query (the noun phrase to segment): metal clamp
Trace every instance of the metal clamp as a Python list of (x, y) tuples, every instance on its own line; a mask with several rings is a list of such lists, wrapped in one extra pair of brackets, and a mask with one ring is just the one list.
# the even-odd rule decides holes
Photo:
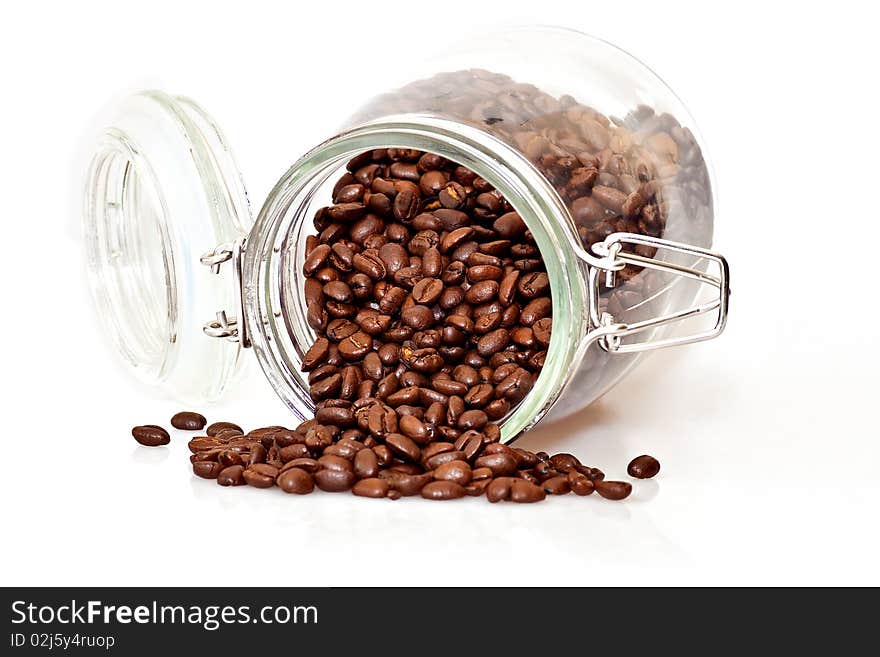
[[(602, 348), (611, 353), (633, 353), (687, 344), (713, 339), (723, 332), (727, 320), (729, 296), (729, 267), (725, 258), (716, 252), (689, 245), (632, 233), (615, 233), (591, 247), (600, 264), (589, 267), (590, 312), (593, 329), (588, 336), (590, 342), (597, 341)], [(660, 271), (700, 282), (713, 288), (717, 293), (711, 301), (675, 312), (628, 324), (617, 322), (613, 316), (599, 311), (600, 275), (604, 275), (606, 288), (616, 285), (616, 272), (622, 270), (627, 264)], [(624, 338), (664, 325), (673, 323), (711, 312), (716, 312), (715, 324), (711, 329), (679, 337), (624, 343)], [(625, 244), (640, 245), (683, 254), (694, 258), (694, 264), (706, 261), (717, 266), (713, 274), (698, 269), (635, 254), (622, 250)]]
[(237, 301), (237, 315), (233, 317), (228, 316), (226, 310), (219, 310), (216, 314), (216, 319), (203, 324), (203, 332), (210, 337), (226, 339), (233, 342), (239, 342), (242, 347), (246, 348), (251, 346), (247, 330), (243, 300), (242, 285), (242, 269), (245, 239), (240, 239), (235, 241), (219, 245), (213, 250), (203, 255), (200, 259), (201, 264), (209, 267), (212, 273), (220, 274), (223, 263), (232, 262), (233, 276), (234, 296)]

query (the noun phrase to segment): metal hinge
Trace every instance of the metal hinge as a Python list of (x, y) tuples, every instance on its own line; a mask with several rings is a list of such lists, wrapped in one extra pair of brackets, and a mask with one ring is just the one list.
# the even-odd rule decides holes
[(235, 342), (239, 342), (241, 346), (246, 348), (251, 346), (247, 330), (243, 300), (242, 281), (242, 269), (244, 253), (245, 239), (241, 239), (219, 245), (213, 250), (203, 255), (200, 259), (201, 264), (209, 266), (213, 274), (220, 274), (222, 265), (227, 262), (232, 262), (234, 297), (237, 302), (236, 315), (230, 317), (225, 309), (219, 310), (216, 314), (216, 319), (204, 324), (203, 331), (210, 337), (226, 339)]
[[(592, 245), (593, 256), (589, 273), (590, 308), (592, 329), (588, 335), (589, 342), (597, 341), (602, 348), (613, 353), (633, 353), (698, 342), (715, 338), (723, 332), (727, 320), (729, 296), (729, 267), (725, 257), (715, 252), (690, 245), (631, 233), (614, 233), (603, 241)], [(604, 277), (604, 283), (607, 288), (615, 287), (617, 273), (627, 265), (656, 270), (697, 281), (712, 288), (715, 292), (711, 301), (659, 316), (628, 324), (619, 322), (609, 313), (600, 311), (600, 277)], [(625, 342), (624, 338), (664, 325), (682, 321), (706, 313), (716, 313), (714, 326), (710, 329), (681, 336), (655, 340)], [(625, 244), (646, 246), (662, 251), (679, 253), (687, 256), (691, 266), (686, 266), (629, 252), (622, 250)], [(713, 271), (703, 271), (694, 267), (706, 262)]]

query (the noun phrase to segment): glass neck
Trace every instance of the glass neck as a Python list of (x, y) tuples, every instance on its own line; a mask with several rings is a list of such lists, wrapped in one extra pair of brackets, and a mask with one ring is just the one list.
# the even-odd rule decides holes
[(302, 293), (302, 268), (305, 242), (315, 212), (331, 195), (333, 183), (349, 159), (362, 152), (382, 148), (408, 148), (434, 153), (464, 166), (488, 181), (510, 202), (528, 226), (544, 258), (550, 282), (553, 305), (553, 334), (543, 369), (533, 390), (501, 423), (503, 441), (508, 441), (533, 425), (554, 405), (569, 379), (589, 318), (586, 265), (578, 256), (580, 246), (570, 214), (551, 185), (522, 154), (495, 137), (468, 125), (427, 115), (403, 115), (367, 123), (323, 143), (299, 160), (275, 186), (263, 207), (249, 241), (245, 264), (245, 305), (254, 348), (261, 365), (279, 395), (300, 418), (307, 419), (314, 405), (309, 397), (307, 378), (300, 370), (303, 354), (315, 337), (306, 320), (306, 308)]

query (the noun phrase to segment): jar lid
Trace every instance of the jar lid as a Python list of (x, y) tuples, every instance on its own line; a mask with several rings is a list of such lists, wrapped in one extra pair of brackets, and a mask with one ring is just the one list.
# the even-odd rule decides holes
[(200, 255), (223, 243), (234, 243), (247, 234), (253, 222), (242, 177), (223, 136), (213, 120), (190, 99), (149, 90), (122, 99), (108, 109), (92, 151), (85, 194), (84, 233), (90, 282), (100, 320), (122, 357), (142, 381), (161, 386), (180, 401), (197, 402), (217, 399), (238, 372), (240, 346), (233, 330), (228, 340), (207, 338), (203, 323), (217, 316), (217, 324), (234, 326), (236, 318), (219, 313), (235, 307), (235, 293), (227, 278), (218, 276), (200, 263)]

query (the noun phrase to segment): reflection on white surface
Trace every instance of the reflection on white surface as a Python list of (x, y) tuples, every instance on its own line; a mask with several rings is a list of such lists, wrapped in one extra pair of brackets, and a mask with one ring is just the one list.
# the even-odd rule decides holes
[(131, 451), (131, 462), (142, 465), (149, 465), (162, 463), (168, 459), (170, 452), (166, 447), (149, 447), (138, 445)]

